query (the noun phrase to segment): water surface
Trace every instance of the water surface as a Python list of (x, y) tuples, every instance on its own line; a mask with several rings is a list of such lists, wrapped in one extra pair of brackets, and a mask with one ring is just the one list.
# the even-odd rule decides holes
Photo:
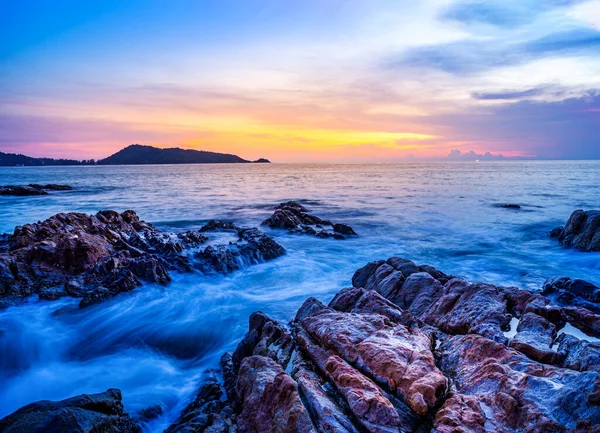
[[(600, 208), (600, 162), (537, 162), (437, 163), (386, 165), (323, 165), (289, 164), (51, 167), (0, 168), (0, 184), (65, 183), (77, 189), (38, 197), (0, 197), (0, 232), (11, 232), (15, 226), (40, 220), (59, 212), (73, 211), (94, 213), (101, 209), (134, 210), (144, 219), (167, 231), (198, 228), (210, 218), (227, 219), (243, 225), (258, 225), (278, 202), (299, 199), (318, 216), (352, 225), (360, 236), (343, 242), (265, 230), (289, 251), (284, 257), (222, 277), (207, 277), (197, 274), (174, 274), (174, 281), (167, 287), (148, 285), (104, 303), (80, 311), (75, 299), (41, 302), (33, 298), (25, 305), (0, 311), (0, 418), (27, 403), (43, 399), (60, 399), (81, 393), (100, 392), (112, 387), (122, 389), (126, 409), (132, 413), (154, 404), (163, 405), (165, 415), (144, 427), (148, 431), (162, 431), (192, 397), (205, 369), (218, 366), (219, 355), (233, 348), (246, 331), (248, 314), (259, 309), (279, 320), (288, 321), (307, 296), (315, 296), (327, 303), (340, 288), (349, 285), (353, 272), (368, 261), (399, 255), (472, 280), (538, 290), (548, 276), (565, 275), (600, 283), (600, 254), (563, 249), (547, 235), (549, 230), (563, 223), (574, 209)], [(502, 203), (520, 204), (520, 211), (494, 206)]]

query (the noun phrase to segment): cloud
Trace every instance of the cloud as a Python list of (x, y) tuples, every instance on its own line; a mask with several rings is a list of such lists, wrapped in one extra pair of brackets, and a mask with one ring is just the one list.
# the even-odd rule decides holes
[(400, 69), (405, 67), (435, 69), (458, 75), (467, 75), (507, 66), (517, 65), (554, 55), (596, 55), (600, 44), (600, 31), (584, 28), (571, 31), (556, 33), (528, 41), (509, 42), (474, 39), (467, 39), (451, 43), (420, 47), (410, 49), (386, 62), (387, 67)]
[(446, 136), (472, 148), (485, 149), (495, 153), (504, 153), (518, 151), (523, 155), (527, 155), (548, 158), (577, 159), (600, 159), (600, 143), (598, 133), (600, 129), (600, 91), (590, 90), (585, 96), (552, 102), (532, 101), (521, 101), (514, 103), (473, 109), (468, 112), (438, 116), (430, 121), (445, 126)]
[(557, 90), (550, 92), (548, 91), (554, 87), (550, 86), (541, 86), (538, 87), (520, 91), (516, 90), (511, 90), (495, 92), (474, 92), (470, 94), (475, 100), (494, 101), (507, 101), (527, 99), (551, 93), (556, 94), (561, 92)]
[(483, 154), (479, 154), (473, 151), (469, 151), (464, 153), (459, 150), (455, 149), (450, 152), (447, 157), (451, 160), (460, 161), (493, 160), (502, 160), (506, 159), (502, 154), (494, 155), (489, 152)]
[(476, 0), (467, 0), (453, 3), (444, 8), (440, 14), (440, 18), (443, 20), (453, 21), (464, 24), (485, 24), (512, 29), (526, 24), (531, 22), (540, 14), (554, 8), (569, 6), (578, 2), (567, 0), (521, 0), (517, 2), (513, 2), (505, 0), (490, 0), (486, 1)]

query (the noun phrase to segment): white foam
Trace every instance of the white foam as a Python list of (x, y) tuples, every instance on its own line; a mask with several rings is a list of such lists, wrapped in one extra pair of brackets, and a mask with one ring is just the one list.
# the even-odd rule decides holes
[(509, 327), (510, 325), (510, 330), (508, 331), (503, 332), (504, 336), (509, 339), (514, 338), (514, 337), (517, 333), (517, 328), (520, 322), (520, 319), (513, 317), (510, 322)]
[(600, 344), (600, 338), (588, 336), (583, 332), (569, 323), (566, 324), (560, 331), (565, 334), (574, 336), (580, 340), (589, 341), (587, 342), (593, 343)]

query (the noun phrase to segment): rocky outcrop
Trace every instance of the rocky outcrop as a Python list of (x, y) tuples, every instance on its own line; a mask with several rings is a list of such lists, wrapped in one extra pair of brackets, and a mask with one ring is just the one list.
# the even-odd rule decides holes
[(600, 313), (600, 288), (589, 282), (579, 279), (573, 279), (564, 276), (560, 277), (554, 277), (547, 280), (543, 286), (543, 295), (544, 295), (559, 305), (585, 308), (596, 313)]
[(256, 228), (238, 227), (230, 222), (212, 220), (200, 229), (201, 233), (218, 232), (227, 232), (234, 235), (238, 239), (227, 244), (210, 245), (194, 254), (194, 266), (205, 273), (214, 273), (227, 274), (239, 269), (244, 266), (272, 260), (285, 254), (285, 249), (271, 238)]
[(542, 295), (515, 288), (468, 282), (401, 257), (367, 264), (355, 273), (352, 287), (341, 290), (327, 306), (314, 298), (307, 299), (287, 327), (258, 312), (250, 316), (249, 331), (233, 353), (222, 357), (226, 412), (220, 405), (210, 412), (210, 419), (222, 420), (223, 432), (424, 432), (439, 433), (462, 432), (600, 432), (600, 345), (561, 331), (569, 323), (593, 335), (600, 336), (595, 326), (600, 316), (580, 307), (563, 308)]
[(104, 393), (89, 395), (85, 394), (60, 401), (42, 401), (30, 404), (0, 420), (0, 430), (4, 433), (57, 433), (61, 432), (84, 433), (137, 433), (141, 430), (124, 410), (121, 400), (121, 392), (116, 389), (110, 389)]
[(0, 195), (15, 196), (27, 196), (44, 195), (48, 195), (48, 191), (63, 191), (72, 190), (73, 188), (67, 185), (49, 184), (44, 185), (36, 184), (30, 184), (26, 186), (0, 186)]
[(272, 239), (255, 228), (234, 228), (238, 241), (223, 245), (216, 243), (206, 246), (210, 238), (198, 231), (189, 231), (176, 234), (163, 232), (143, 221), (132, 210), (121, 213), (113, 211), (102, 211), (94, 215), (79, 213), (58, 214), (42, 222), (17, 227), (12, 235), (0, 238), (0, 298), (16, 300), (36, 293), (43, 299), (55, 299), (65, 296), (81, 297), (81, 307), (97, 303), (120, 293), (130, 291), (146, 282), (166, 285), (171, 281), (170, 271), (191, 272), (195, 268), (205, 273), (228, 273), (245, 266), (273, 259), (285, 253), (284, 249)]
[(297, 202), (291, 201), (276, 206), (274, 213), (266, 220), (261, 224), (278, 229), (285, 229), (290, 232), (307, 234), (325, 238), (345, 239), (348, 236), (356, 235), (356, 233), (350, 226), (340, 223), (335, 224), (331, 222), (310, 214), (306, 208)]
[(557, 239), (563, 245), (567, 247), (571, 247), (585, 252), (600, 251), (600, 211), (593, 210), (589, 211), (577, 210), (572, 213), (564, 227), (558, 227), (551, 231), (550, 236)]

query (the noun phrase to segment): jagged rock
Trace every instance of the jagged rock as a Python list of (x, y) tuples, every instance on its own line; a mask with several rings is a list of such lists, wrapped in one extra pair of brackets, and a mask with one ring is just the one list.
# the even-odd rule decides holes
[(200, 229), (201, 232), (223, 231), (234, 232), (238, 237), (237, 242), (231, 242), (227, 245), (210, 245), (203, 250), (195, 254), (196, 261), (195, 267), (206, 273), (215, 273), (227, 274), (239, 269), (241, 263), (250, 264), (260, 263), (265, 261), (272, 260), (285, 254), (285, 249), (271, 238), (256, 228), (242, 227), (236, 227), (233, 223), (212, 220)]
[(596, 251), (600, 251), (600, 211), (592, 210), (588, 211), (580, 210), (576, 210), (570, 216), (565, 226), (556, 228), (550, 233), (551, 237), (557, 238), (562, 245), (575, 248), (585, 252)]
[[(335, 224), (331, 222), (310, 214), (306, 208), (297, 202), (289, 201), (278, 205), (272, 215), (261, 224), (266, 225), (272, 228), (281, 229), (285, 229), (290, 232), (307, 234), (325, 238), (345, 239), (345, 236), (356, 235), (356, 232), (348, 225), (339, 223)], [(329, 229), (324, 228), (329, 226)]]
[(256, 433), (281, 432), (316, 433), (309, 414), (301, 400), (296, 382), (276, 362), (269, 358), (255, 355), (244, 359), (239, 367), (236, 389), (242, 410), (238, 418), (238, 425), (240, 430)]
[[(132, 210), (121, 213), (108, 210), (92, 215), (80, 213), (60, 213), (42, 222), (17, 227), (12, 235), (0, 238), (0, 297), (16, 299), (38, 293), (42, 299), (52, 300), (64, 296), (82, 297), (80, 307), (91, 305), (140, 286), (143, 281), (165, 285), (171, 281), (170, 271), (191, 272), (192, 268), (186, 248), (197, 248), (209, 239), (198, 231), (188, 231), (180, 234), (164, 233), (142, 220)], [(206, 273), (228, 273), (240, 268), (241, 264), (253, 264), (276, 258), (285, 253), (285, 249), (256, 228), (234, 228), (240, 240), (231, 245), (210, 245), (195, 254), (198, 259), (195, 266)], [(213, 221), (204, 227), (204, 231), (224, 228), (229, 230), (230, 224)]]
[(232, 356), (232, 363), (236, 372), (244, 358), (255, 355), (271, 358), (284, 368), (286, 368), (293, 352), (294, 346), (291, 336), (287, 329), (282, 325), (271, 319), (262, 312), (254, 312), (249, 319), (249, 330), (245, 337), (241, 340)]
[(85, 394), (60, 401), (40, 401), (23, 407), (0, 421), (0, 430), (4, 433), (51, 433), (55, 432), (90, 433), (137, 433), (141, 430), (124, 410), (121, 401), (121, 392), (116, 389), (110, 389), (104, 393), (89, 395)]
[(552, 350), (552, 346), (557, 334), (556, 326), (537, 314), (531, 313), (526, 313), (521, 319), (517, 328), (517, 333), (514, 338), (510, 341), (510, 346), (516, 349), (530, 358), (548, 364), (559, 364), (565, 359), (565, 353)]
[(558, 304), (565, 306), (572, 306), (585, 308), (596, 313), (600, 313), (600, 288), (587, 281), (579, 279), (572, 279), (564, 276), (562, 277), (554, 277), (549, 279), (544, 283), (542, 294), (546, 296)]
[[(595, 333), (600, 323), (600, 316), (580, 307), (561, 308), (540, 294), (453, 278), (426, 265), (420, 266), (400, 257), (371, 263), (357, 271), (353, 279), (354, 286), (338, 292), (328, 306), (313, 298), (308, 298), (298, 310), (290, 329), (259, 312), (250, 317), (249, 330), (233, 355), (225, 354), (221, 361), (228, 399), (224, 406), (239, 417), (227, 416), (227, 428), (236, 428), (241, 432), (365, 432), (382, 433), (413, 432), (418, 433), (493, 432), (516, 433), (555, 432), (600, 433), (600, 346), (559, 331), (568, 322), (584, 331)], [(509, 340), (504, 334), (513, 318), (520, 319), (514, 337)]]
[(165, 433), (186, 433), (221, 432), (226, 433), (234, 431), (232, 425), (233, 422), (232, 418), (233, 414), (222, 399), (223, 393), (220, 385), (214, 373), (209, 371), (205, 380), (195, 398), (182, 412), (178, 418), (170, 427), (165, 430)]
[[(592, 431), (592, 425), (597, 427), (600, 420), (600, 407), (596, 396), (600, 390), (600, 380), (597, 372), (582, 373), (537, 363), (511, 348), (478, 335), (449, 337), (441, 346), (441, 369), (452, 379), (457, 391), (445, 403), (440, 412), (444, 417), (436, 417), (437, 431), (480, 431), (527, 432)], [(484, 428), (469, 429), (481, 424), (473, 399), (465, 405), (464, 396), (476, 398), (480, 406), (480, 415), (485, 414)], [(459, 418), (450, 416), (453, 407), (462, 407), (467, 412), (453, 411)]]

